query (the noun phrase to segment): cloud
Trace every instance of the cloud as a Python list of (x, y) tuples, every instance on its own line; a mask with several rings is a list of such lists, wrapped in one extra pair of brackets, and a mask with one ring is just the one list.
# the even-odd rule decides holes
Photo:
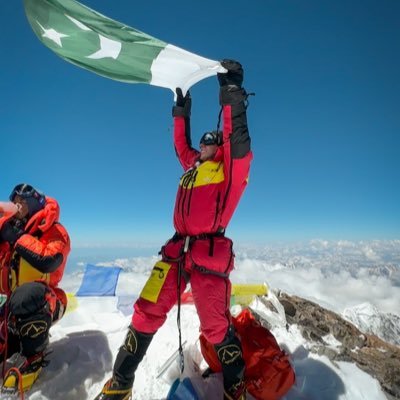
[[(398, 304), (400, 304), (400, 241), (378, 241), (362, 242), (313, 240), (307, 243), (279, 246), (238, 246), (236, 252), (235, 269), (230, 276), (234, 283), (253, 283), (266, 282), (272, 289), (279, 289), (314, 301), (338, 313), (342, 313), (345, 308), (368, 302), (374, 305), (382, 312), (398, 313)], [(138, 295), (158, 257), (154, 255), (147, 257), (117, 258), (111, 262), (102, 262), (98, 260), (97, 265), (120, 265), (123, 269), (119, 278), (118, 290), (120, 294)], [(80, 286), (76, 283), (79, 277), (75, 276), (72, 281), (66, 276), (62, 283), (69, 288)]]

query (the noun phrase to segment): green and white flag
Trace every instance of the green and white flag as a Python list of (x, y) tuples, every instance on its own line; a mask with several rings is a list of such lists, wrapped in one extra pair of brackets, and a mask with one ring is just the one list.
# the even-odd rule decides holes
[(226, 72), (219, 62), (204, 58), (157, 39), (135, 29), (104, 16), (73, 0), (24, 0), (26, 14), (32, 28), (40, 40), (44, 44), (64, 59), (72, 63), (106, 77), (117, 80), (132, 83), (148, 83), (152, 85), (169, 88), (173, 91), (178, 87), (182, 88), (184, 93), (193, 85), (203, 79), (221, 72)]

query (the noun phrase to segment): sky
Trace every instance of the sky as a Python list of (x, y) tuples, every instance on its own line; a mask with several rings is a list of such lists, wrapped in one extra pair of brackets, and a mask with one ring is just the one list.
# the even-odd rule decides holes
[[(83, 0), (84, 4), (110, 17), (176, 46), (214, 60), (229, 58), (238, 60), (244, 65), (246, 90), (257, 93), (250, 101), (248, 120), (254, 155), (249, 184), (228, 229), (228, 235), (241, 243), (308, 240), (316, 238), (339, 240), (399, 239), (400, 235), (400, 112), (400, 4), (397, 0), (281, 1), (253, 1), (248, 6), (241, 3), (205, 1), (194, 3), (155, 0), (150, 2)], [(61, 220), (71, 235), (73, 248), (116, 246), (152, 243), (159, 245), (173, 234), (172, 215), (178, 181), (182, 172), (173, 150), (171, 109), (174, 97), (170, 90), (142, 84), (128, 84), (109, 80), (65, 62), (38, 41), (26, 20), (22, 0), (0, 4), (1, 37), (0, 90), (0, 132), (2, 155), (0, 159), (0, 199), (5, 201), (15, 184), (27, 181), (58, 200), (61, 206)], [(215, 128), (219, 109), (217, 78), (211, 77), (196, 84), (191, 90), (193, 100), (192, 115), (193, 144), (197, 144), (203, 132)]]
[[(233, 283), (267, 283), (270, 290), (268, 299), (272, 298), (271, 292), (279, 289), (315, 302), (341, 315), (345, 312), (365, 320), (363, 333), (370, 329), (377, 335), (388, 334), (385, 341), (399, 343), (400, 321), (398, 314), (398, 306), (400, 299), (400, 288), (390, 276), (374, 273), (374, 267), (398, 262), (400, 255), (395, 243), (361, 245), (349, 242), (331, 244), (321, 241), (315, 241), (306, 249), (284, 248), (277, 252), (255, 250), (251, 248), (243, 249), (237, 255), (236, 268), (231, 275)], [(71, 307), (61, 321), (54, 325), (51, 330), (49, 364), (44, 370), (29, 394), (29, 400), (59, 400), (93, 399), (109, 376), (118, 350), (125, 336), (127, 327), (131, 320), (132, 302), (138, 295), (151, 270), (155, 256), (121, 259), (115, 258), (109, 263), (99, 258), (98, 265), (119, 265), (122, 269), (118, 282), (115, 297), (75, 297), (70, 303)], [(311, 344), (303, 338), (298, 327), (292, 325), (287, 331), (283, 315), (273, 312), (259, 301), (255, 301), (250, 306), (271, 324), (273, 333), (281, 347), (288, 351), (296, 371), (297, 380), (295, 385), (282, 400), (319, 400), (322, 392), (326, 400), (382, 400), (386, 399), (376, 380), (365, 373), (354, 364), (340, 361), (333, 364), (326, 356), (320, 356), (310, 351)], [(156, 334), (143, 361), (137, 371), (134, 386), (134, 397), (139, 400), (160, 399), (165, 397), (173, 380), (179, 376), (178, 363), (173, 362), (170, 367), (161, 377), (157, 377), (162, 366), (178, 347), (178, 337), (175, 306), (170, 312), (166, 322)], [(221, 389), (220, 377), (203, 382), (194, 368), (194, 362), (199, 364), (202, 372), (206, 367), (198, 350), (199, 321), (193, 305), (184, 305), (181, 310), (182, 338), (186, 342), (184, 376), (192, 377), (197, 389), (206, 392), (201, 398), (217, 400), (222, 397), (217, 395)], [(69, 293), (75, 293), (82, 280), (83, 270), (64, 276), (61, 286)], [(334, 349), (339, 343), (331, 337), (325, 337), (326, 345)], [(240, 311), (240, 306), (236, 305), (230, 308), (234, 315)], [(323, 263), (334, 265), (336, 268), (324, 268)], [(378, 324), (385, 315), (386, 323)], [(361, 263), (364, 267), (351, 269)]]

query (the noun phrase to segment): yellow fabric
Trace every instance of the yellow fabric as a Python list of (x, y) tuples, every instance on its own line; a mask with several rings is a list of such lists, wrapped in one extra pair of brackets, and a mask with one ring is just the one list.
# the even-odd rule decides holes
[(70, 312), (74, 311), (78, 306), (78, 301), (76, 297), (73, 293), (66, 293), (68, 301), (67, 306), (65, 313), (67, 314)]
[(255, 295), (233, 295), (235, 296), (231, 296), (230, 302), (230, 306), (239, 305), (246, 307), (250, 305), (254, 300), (257, 296)]
[[(216, 184), (220, 183), (224, 181), (224, 175), (223, 166), (222, 162), (209, 161), (205, 161), (198, 166), (195, 173), (197, 173), (193, 187), (202, 186), (212, 184)], [(183, 175), (180, 181), (180, 186), (187, 187), (192, 187), (192, 181), (186, 182), (188, 174), (192, 174), (194, 171), (190, 170)]]
[[(42, 369), (42, 367), (40, 367), (37, 371), (29, 373), (22, 374), (22, 382), (23, 390), (25, 391), (30, 389), (37, 379)], [(14, 371), (11, 371), (6, 377), (4, 381), (3, 386), (4, 388), (11, 389), (15, 388), (17, 392), (19, 388), (19, 386), (18, 377)]]
[(112, 389), (104, 388), (102, 392), (103, 394), (112, 395), (122, 394), (126, 394), (127, 397), (124, 397), (123, 400), (128, 400), (130, 397), (132, 393), (131, 389), (127, 389), (121, 390)]
[(237, 296), (256, 295), (260, 296), (262, 295), (266, 295), (268, 292), (268, 288), (266, 284), (265, 283), (263, 284), (233, 284), (231, 294)]
[(141, 292), (140, 297), (149, 301), (156, 304), (159, 295), (164, 283), (171, 265), (162, 261), (158, 261), (153, 268), (152, 272), (144, 287)]
[(102, 394), (106, 395), (110, 395), (111, 398), (114, 398), (115, 395), (126, 395), (120, 400), (131, 400), (132, 398), (132, 390), (131, 388), (127, 389), (118, 389), (118, 385), (116, 386), (112, 383), (114, 383), (113, 379), (109, 379), (104, 385), (100, 395), (95, 398), (101, 397)]
[(252, 303), (256, 296), (260, 296), (267, 295), (268, 291), (268, 286), (264, 283), (265, 284), (233, 284), (231, 294), (231, 306), (235, 305), (248, 306)]
[[(18, 287), (25, 283), (32, 282), (36, 280), (42, 280), (49, 284), (50, 278), (50, 273), (44, 273), (40, 271), (35, 268), (25, 260), (21, 257), (19, 264)], [(11, 292), (15, 289), (17, 285), (17, 279), (16, 274), (14, 270), (12, 270), (11, 277)]]

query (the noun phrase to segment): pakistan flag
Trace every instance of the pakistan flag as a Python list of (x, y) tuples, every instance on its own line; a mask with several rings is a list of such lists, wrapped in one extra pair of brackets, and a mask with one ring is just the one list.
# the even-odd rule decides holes
[(106, 17), (73, 0), (24, 0), (25, 11), (30, 24), (40, 41), (65, 60), (103, 76), (120, 81), (132, 83), (144, 83), (169, 88), (174, 91), (176, 87), (181, 87), (184, 93), (194, 84), (203, 79), (221, 72), (226, 72), (219, 62), (204, 58), (150, 36), (142, 32)]

